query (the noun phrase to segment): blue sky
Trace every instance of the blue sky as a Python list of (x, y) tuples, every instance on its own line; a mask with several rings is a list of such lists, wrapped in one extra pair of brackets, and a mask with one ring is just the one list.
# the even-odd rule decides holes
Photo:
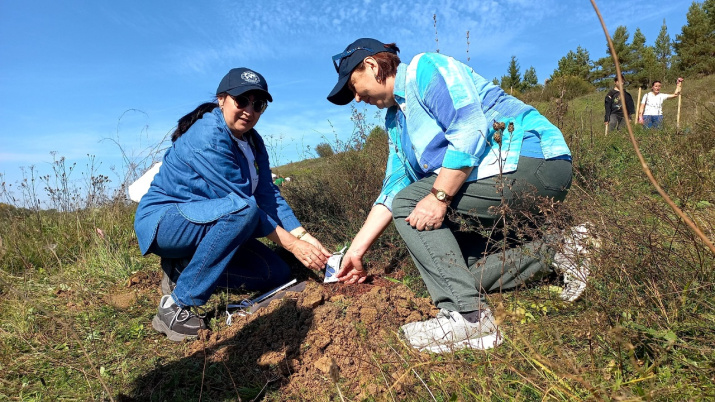
[[(605, 56), (605, 38), (590, 2), (585, 0), (453, 0), (393, 0), (389, 2), (369, 0), (251, 1), (100, 1), (0, 0), (0, 172), (13, 187), (22, 177), (21, 167), (33, 166), (41, 174), (51, 174), (52, 151), (83, 171), (91, 154), (101, 163), (100, 171), (117, 184), (125, 168), (121, 154), (138, 162), (157, 146), (173, 128), (177, 119), (200, 103), (210, 100), (220, 79), (231, 67), (251, 67), (265, 76), (274, 99), (256, 127), (270, 146), (275, 166), (302, 159), (319, 143), (352, 134), (351, 109), (330, 104), (325, 98), (337, 77), (330, 58), (358, 37), (371, 37), (398, 44), (404, 61), (421, 52), (438, 50), (469, 64), (487, 79), (505, 75), (511, 55), (517, 56), (522, 72), (533, 65), (541, 82), (553, 72), (559, 58), (580, 45), (595, 59)], [(610, 31), (624, 24), (631, 35), (639, 27), (652, 46), (665, 18), (671, 39), (682, 30), (690, 0), (598, 0), (598, 5)], [(380, 123), (373, 107), (366, 111), (372, 123)], [(74, 181), (82, 177), (73, 172)], [(437, 19), (436, 35), (433, 14)], [(470, 43), (467, 51), (467, 30)]]

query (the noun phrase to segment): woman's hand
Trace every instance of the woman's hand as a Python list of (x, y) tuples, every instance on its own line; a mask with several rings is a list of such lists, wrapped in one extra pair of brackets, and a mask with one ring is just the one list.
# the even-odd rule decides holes
[(300, 239), (309, 243), (320, 250), (322, 253), (328, 257), (332, 254), (331, 253), (323, 247), (323, 246), (318, 240), (308, 233), (307, 233)]
[(324, 248), (322, 250), (307, 241), (297, 239), (284, 247), (293, 254), (302, 264), (311, 269), (318, 270), (324, 269), (327, 263), (327, 260), (330, 255)]
[(342, 263), (340, 268), (336, 275), (337, 279), (342, 282), (345, 282), (349, 284), (362, 283), (367, 279), (367, 273), (364, 268), (362, 262), (362, 254), (351, 248), (347, 251), (342, 260)]
[(418, 203), (410, 214), (405, 220), (411, 226), (419, 231), (437, 229), (441, 227), (447, 212), (447, 204), (436, 199), (432, 194), (429, 194)]

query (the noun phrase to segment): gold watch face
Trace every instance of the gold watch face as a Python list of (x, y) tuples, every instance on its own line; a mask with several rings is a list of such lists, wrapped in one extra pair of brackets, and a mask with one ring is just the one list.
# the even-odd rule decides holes
[(437, 199), (441, 201), (444, 201), (446, 198), (446, 194), (445, 192), (440, 190), (441, 191), (437, 191), (436, 196)]

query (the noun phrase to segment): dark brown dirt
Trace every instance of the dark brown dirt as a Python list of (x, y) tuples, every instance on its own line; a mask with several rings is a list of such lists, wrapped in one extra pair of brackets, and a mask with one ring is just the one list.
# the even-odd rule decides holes
[[(398, 378), (397, 373), (385, 373), (378, 362), (399, 361), (408, 347), (397, 336), (400, 326), (405, 323), (428, 318), (436, 313), (429, 299), (417, 298), (405, 285), (374, 275), (367, 283), (359, 285), (323, 284), (310, 279), (304, 291), (287, 293), (283, 299), (273, 301), (267, 306), (248, 316), (233, 315), (233, 324), (227, 327), (225, 315), (218, 316), (212, 329), (201, 334), (200, 339), (189, 343), (186, 358), (223, 365), (228, 369), (230, 380), (239, 384), (269, 384), (270, 389), (280, 389), (280, 394), (286, 398), (304, 400), (324, 399), (330, 395), (336, 395), (336, 381), (341, 393), (359, 398), (372, 397), (381, 400), (388, 397), (388, 392), (397, 396), (401, 395), (400, 384), (388, 390), (386, 383), (394, 384)], [(138, 274), (128, 280), (129, 291), (152, 291), (159, 286), (160, 275)], [(116, 305), (124, 305), (129, 302), (125, 293), (107, 297), (107, 301)]]
[(250, 365), (254, 362), (264, 370), (255, 380), (269, 377), (282, 384), (282, 393), (312, 399), (304, 393), (318, 390), (335, 389), (334, 380), (341, 381), (342, 391), (355, 395), (367, 392), (364, 396), (380, 392), (379, 387), (365, 387), (381, 375), (379, 367), (370, 358), (377, 348), (385, 348), (389, 339), (397, 339), (395, 334), (401, 324), (435, 315), (429, 300), (416, 299), (411, 291), (402, 285), (377, 277), (368, 284), (357, 285), (309, 283), (302, 293), (289, 293), (284, 299), (274, 301), (267, 307), (250, 316), (235, 318), (232, 326), (206, 332), (200, 341), (191, 344), (191, 352), (197, 355), (206, 353), (211, 361), (243, 360)]

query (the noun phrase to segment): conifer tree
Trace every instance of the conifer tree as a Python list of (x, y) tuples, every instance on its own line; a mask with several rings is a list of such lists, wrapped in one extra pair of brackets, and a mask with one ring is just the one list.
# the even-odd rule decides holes
[[(625, 26), (618, 26), (613, 34), (611, 38), (613, 43), (614, 49), (619, 61), (623, 73), (627, 80), (632, 69), (632, 65), (634, 58), (632, 47), (628, 44), (629, 34)], [(593, 72), (593, 81), (596, 86), (602, 88), (609, 88), (616, 73), (615, 64), (612, 58), (610, 49), (607, 42), (606, 50), (607, 56), (597, 60)]]
[(678, 67), (681, 72), (686, 75), (705, 75), (715, 73), (715, 0), (706, 0), (702, 3), (693, 2), (690, 7), (687, 14), (687, 24), (683, 26), (681, 34), (677, 35), (674, 47), (679, 60)]
[(654, 46), (655, 57), (659, 72), (658, 79), (664, 81), (671, 65), (672, 45), (670, 37), (668, 33), (665, 18), (662, 26)]
[[(646, 39), (638, 27), (633, 36), (633, 40), (630, 46), (631, 50), (631, 54), (630, 65), (626, 66), (630, 71), (624, 73), (627, 81), (642, 88), (648, 88), (655, 80), (659, 79), (659, 74), (660, 70), (658, 67), (655, 50), (653, 47), (645, 45)], [(620, 68), (624, 69), (623, 64)]]
[(522, 82), (520, 70), (520, 67), (516, 58), (516, 56), (511, 56), (511, 60), (507, 71), (507, 75), (503, 76), (501, 82), (501, 88), (510, 93), (514, 90), (521, 91), (522, 86)]
[(521, 91), (525, 91), (531, 89), (538, 86), (538, 79), (535, 68), (531, 65), (525, 72), (523, 78)]
[(590, 83), (591, 79), (592, 62), (588, 51), (580, 46), (578, 46), (576, 52), (570, 51), (558, 61), (558, 67), (552, 74), (551, 79), (563, 76), (572, 76), (581, 78)]

